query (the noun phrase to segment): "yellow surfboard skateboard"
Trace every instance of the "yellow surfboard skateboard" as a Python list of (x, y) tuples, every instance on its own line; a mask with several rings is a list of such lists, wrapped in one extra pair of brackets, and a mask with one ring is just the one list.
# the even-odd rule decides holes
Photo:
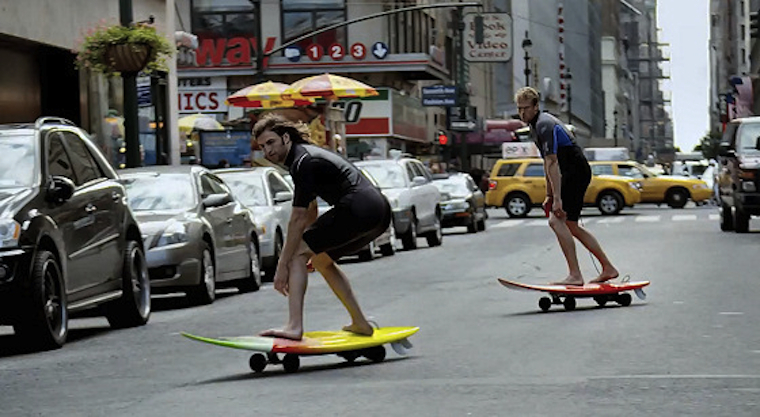
[[(302, 340), (298, 341), (281, 338), (257, 336), (246, 336), (211, 338), (193, 335), (188, 333), (180, 333), (185, 337), (198, 341), (224, 347), (260, 352), (251, 356), (249, 363), (251, 370), (258, 373), (263, 371), (268, 364), (282, 364), (285, 371), (290, 373), (295, 372), (300, 368), (300, 356), (335, 354), (350, 362), (360, 357), (364, 357), (374, 362), (382, 362), (386, 355), (385, 344), (390, 344), (396, 352), (403, 355), (412, 346), (407, 338), (419, 331), (419, 327), (385, 327), (375, 329), (372, 336), (364, 336), (345, 331), (324, 331), (308, 332), (304, 334)], [(284, 354), (281, 360), (278, 354)]]

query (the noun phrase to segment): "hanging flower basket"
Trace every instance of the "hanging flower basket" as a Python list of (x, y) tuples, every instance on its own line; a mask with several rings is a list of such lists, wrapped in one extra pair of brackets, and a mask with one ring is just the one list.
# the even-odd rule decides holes
[(170, 57), (174, 49), (169, 41), (153, 27), (145, 23), (138, 23), (130, 26), (113, 25), (109, 26), (102, 25), (89, 30), (77, 52), (76, 67), (80, 69), (84, 68), (111, 76), (121, 72), (142, 72), (149, 73), (156, 70), (167, 70), (165, 60)]

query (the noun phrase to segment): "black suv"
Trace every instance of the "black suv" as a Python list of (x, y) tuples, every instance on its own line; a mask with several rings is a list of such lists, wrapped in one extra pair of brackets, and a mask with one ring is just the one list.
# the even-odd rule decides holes
[(727, 125), (720, 146), (720, 166), (718, 170), (716, 179), (718, 186), (721, 209), (720, 224), (721, 230), (726, 231), (734, 230), (739, 233), (746, 233), (749, 228), (750, 215), (760, 215), (760, 117), (749, 117), (734, 120)]
[(125, 187), (117, 181), (117, 174), (89, 139), (84, 131), (65, 119), (45, 117), (32, 124), (0, 125), (0, 324), (13, 325), (16, 334), (40, 349), (61, 347), (67, 339), (69, 312), (100, 306), (112, 327), (131, 327), (145, 324), (151, 314), (150, 289), (140, 230), (126, 201)]

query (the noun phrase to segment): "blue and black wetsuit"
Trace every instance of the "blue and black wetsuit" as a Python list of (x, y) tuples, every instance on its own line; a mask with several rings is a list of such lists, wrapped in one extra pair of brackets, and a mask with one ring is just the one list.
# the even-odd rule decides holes
[(563, 207), (569, 221), (578, 221), (583, 204), (583, 199), (591, 179), (591, 170), (581, 148), (577, 145), (573, 136), (559, 119), (548, 113), (543, 112), (538, 114), (534, 120), (530, 123), (532, 136), (543, 158), (549, 155), (557, 155), (561, 177), (561, 196)]
[(293, 143), (285, 162), (292, 176), (295, 187), (293, 207), (307, 207), (318, 196), (334, 207), (321, 216), (304, 232), (303, 239), (315, 254), (326, 252), (333, 260), (357, 252), (385, 231), (389, 226), (392, 215), (390, 205), (382, 193), (353, 164), (331, 151), (312, 145), (300, 143)]

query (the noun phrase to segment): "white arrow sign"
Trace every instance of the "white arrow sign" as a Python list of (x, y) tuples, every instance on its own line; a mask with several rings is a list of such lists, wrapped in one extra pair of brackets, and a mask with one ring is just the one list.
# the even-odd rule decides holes
[(467, 120), (469, 121), (451, 121), (451, 130), (468, 131), (473, 131), (476, 126), (475, 122), (471, 120)]
[(382, 42), (376, 42), (373, 46), (372, 51), (373, 55), (378, 59), (384, 59), (388, 54), (389, 50), (387, 46), (387, 45)]

